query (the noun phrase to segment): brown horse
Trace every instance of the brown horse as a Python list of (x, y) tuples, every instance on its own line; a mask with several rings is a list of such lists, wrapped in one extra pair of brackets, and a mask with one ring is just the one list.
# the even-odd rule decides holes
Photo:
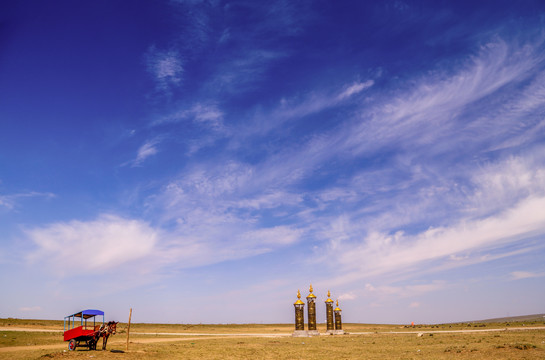
[(116, 327), (118, 322), (112, 321), (111, 321), (106, 324), (102, 324), (100, 327), (99, 332), (99, 338), (102, 337), (103, 339), (103, 343), (102, 350), (106, 350), (106, 347), (108, 339), (110, 335), (114, 335), (116, 332)]

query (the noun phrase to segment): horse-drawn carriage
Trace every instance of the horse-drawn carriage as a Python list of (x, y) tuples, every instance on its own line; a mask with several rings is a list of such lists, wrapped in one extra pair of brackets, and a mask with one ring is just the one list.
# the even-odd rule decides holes
[[(74, 350), (79, 346), (85, 346), (89, 348), (89, 350), (96, 350), (97, 342), (101, 336), (103, 339), (103, 351), (106, 347), (107, 340), (110, 334), (111, 335), (115, 334), (117, 322), (110, 321), (109, 323), (105, 324), (104, 319), (104, 311), (89, 309), (64, 317), (64, 341), (69, 341), (68, 346), (69, 350)], [(97, 324), (95, 316), (102, 316), (102, 324)], [(90, 319), (92, 319), (92, 326), (90, 323)]]

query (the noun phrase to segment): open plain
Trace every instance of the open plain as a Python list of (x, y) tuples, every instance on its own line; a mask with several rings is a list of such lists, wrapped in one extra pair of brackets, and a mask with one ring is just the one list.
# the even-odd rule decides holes
[[(74, 351), (67, 351), (67, 343), (62, 341), (62, 321), (0, 319), (0, 359), (245, 359), (541, 359), (545, 358), (545, 325), (543, 321), (508, 322), (403, 326), (397, 325), (345, 324), (346, 335), (331, 336), (325, 335), (309, 338), (292, 338), (293, 324), (247, 324), (217, 325), (160, 324), (131, 324), (129, 349), (126, 348), (127, 334), (127, 324), (118, 324), (118, 333), (109, 340), (107, 351), (90, 351), (85, 348), (78, 348)], [(325, 328), (319, 326), (319, 331), (324, 334)]]

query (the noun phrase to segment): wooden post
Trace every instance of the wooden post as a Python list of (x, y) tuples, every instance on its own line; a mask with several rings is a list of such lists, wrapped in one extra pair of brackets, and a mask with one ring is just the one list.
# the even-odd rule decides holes
[(127, 334), (126, 351), (128, 351), (129, 345), (129, 337), (130, 327), (132, 312), (132, 308), (130, 308), (130, 311), (128, 323)]

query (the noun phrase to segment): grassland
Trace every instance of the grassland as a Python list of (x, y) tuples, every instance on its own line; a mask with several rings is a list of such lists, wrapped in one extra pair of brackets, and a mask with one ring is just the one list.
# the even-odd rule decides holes
[[(294, 338), (288, 336), (293, 330), (293, 324), (212, 325), (162, 324), (131, 324), (130, 347), (126, 352), (126, 324), (119, 324), (118, 333), (108, 342), (108, 351), (89, 351), (83, 347), (68, 353), (66, 344), (62, 340), (62, 322), (38, 320), (0, 319), (0, 359), (170, 359), (394, 359), (545, 359), (545, 330), (543, 321), (426, 325), (411, 327), (396, 325), (344, 324), (347, 335)], [(33, 332), (40, 329), (57, 330), (56, 332)], [(23, 329), (26, 331), (12, 331), (8, 329)], [(320, 332), (326, 331), (319, 327)], [(478, 332), (459, 331), (470, 330)]]

